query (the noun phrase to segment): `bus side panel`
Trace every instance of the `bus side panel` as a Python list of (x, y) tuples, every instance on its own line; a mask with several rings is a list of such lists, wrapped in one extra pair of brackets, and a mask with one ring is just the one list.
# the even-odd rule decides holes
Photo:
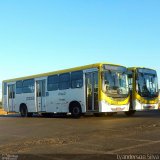
[(3, 95), (2, 102), (2, 106), (7, 113), (9, 111), (7, 105), (7, 95)]
[(58, 91), (48, 91), (48, 96), (46, 98), (46, 112), (58, 112), (58, 107), (57, 109), (58, 105), (58, 100), (57, 95)]
[(35, 98), (34, 93), (24, 93), (22, 94), (16, 94), (15, 99), (16, 110), (14, 111), (19, 112), (20, 110), (20, 105), (24, 103), (25, 104), (26, 104), (28, 111), (29, 112), (36, 112), (35, 102)]
[(19, 108), (20, 110), (20, 106), (22, 103), (26, 103), (25, 102), (23, 98), (23, 95), (21, 94), (16, 94), (15, 97), (15, 112), (19, 112), (20, 111)]
[[(8, 111), (7, 104), (7, 87), (6, 89), (7, 83), (2, 82), (2, 106), (5, 111)], [(5, 92), (5, 93), (4, 94), (4, 92)]]
[(19, 108), (21, 103), (25, 103), (25, 100), (24, 102), (22, 94), (16, 94), (15, 97), (15, 112), (19, 112), (20, 111)]
[(85, 112), (86, 111), (85, 106), (85, 102), (84, 87), (82, 88), (69, 89), (63, 90), (51, 91), (50, 90), (49, 95), (50, 96), (46, 97), (47, 105), (47, 112), (59, 112), (68, 113), (69, 111), (69, 106), (70, 102), (75, 101), (79, 102), (81, 104), (82, 112)]
[(35, 93), (27, 93), (23, 95), (23, 99), (25, 100), (28, 110), (28, 112), (37, 112), (37, 109), (35, 103)]
[(85, 112), (85, 104), (84, 93), (84, 89), (82, 88), (77, 88), (73, 89), (69, 89), (67, 93), (65, 93), (67, 94), (63, 96), (62, 94), (59, 98), (59, 99), (63, 99), (61, 100), (65, 99), (65, 101), (61, 103), (61, 107), (60, 108), (61, 112), (69, 112), (69, 106), (70, 102), (75, 101), (79, 102), (81, 106), (82, 110), (82, 112)]

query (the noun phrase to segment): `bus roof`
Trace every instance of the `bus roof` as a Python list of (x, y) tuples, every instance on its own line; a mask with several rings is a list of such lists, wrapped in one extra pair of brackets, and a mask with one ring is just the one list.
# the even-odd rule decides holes
[(145, 69), (156, 70), (154, 69), (144, 67), (128, 67), (128, 70), (132, 70), (141, 69)]
[(49, 76), (51, 75), (65, 73), (75, 71), (87, 69), (92, 68), (96, 68), (100, 67), (104, 64), (112, 65), (116, 66), (120, 66), (125, 67), (125, 66), (114, 64), (103, 62), (99, 63), (98, 63), (87, 65), (81, 66), (68, 69), (61, 70), (57, 71), (50, 72), (39, 74), (28, 76), (17, 78), (5, 80), (4, 79), (3, 83), (6, 82), (12, 82), (20, 80), (24, 80), (28, 79), (37, 78)]

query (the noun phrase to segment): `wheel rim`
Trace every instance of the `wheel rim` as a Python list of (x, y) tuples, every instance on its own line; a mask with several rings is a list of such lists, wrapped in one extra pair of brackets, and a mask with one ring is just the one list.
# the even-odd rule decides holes
[(80, 114), (80, 110), (79, 107), (73, 107), (73, 115), (79, 115)]

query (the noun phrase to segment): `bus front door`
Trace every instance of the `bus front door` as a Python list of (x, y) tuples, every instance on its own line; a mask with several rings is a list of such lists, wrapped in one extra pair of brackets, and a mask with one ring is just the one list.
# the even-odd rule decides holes
[(10, 112), (14, 112), (15, 110), (15, 84), (11, 84), (13, 85), (8, 85), (8, 111)]
[(45, 93), (46, 87), (46, 80), (37, 80), (36, 83), (36, 98), (37, 112), (45, 112), (46, 110), (46, 93), (45, 95), (46, 91)]
[(98, 73), (97, 71), (95, 72), (86, 73), (85, 77), (87, 78), (85, 78), (86, 84), (86, 110), (89, 111), (98, 111)]

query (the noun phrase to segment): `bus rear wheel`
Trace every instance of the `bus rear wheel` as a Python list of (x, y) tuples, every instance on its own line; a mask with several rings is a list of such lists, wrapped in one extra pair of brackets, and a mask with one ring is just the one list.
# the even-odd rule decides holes
[(135, 114), (136, 110), (129, 110), (131, 111), (127, 111), (124, 113), (128, 116), (133, 116)]

